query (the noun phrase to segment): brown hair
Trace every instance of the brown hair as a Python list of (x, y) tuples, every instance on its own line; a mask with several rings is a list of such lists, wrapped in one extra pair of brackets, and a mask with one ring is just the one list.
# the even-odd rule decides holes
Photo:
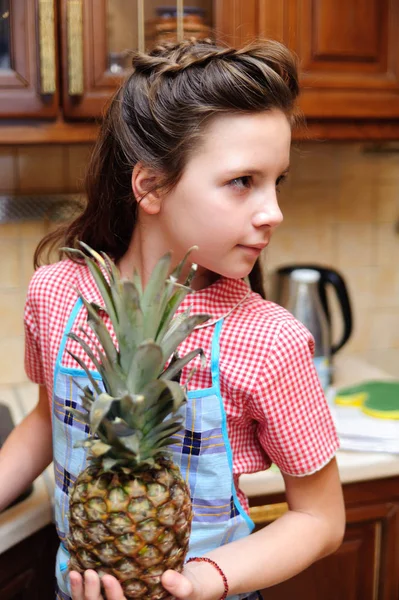
[[(82, 240), (95, 249), (105, 251), (117, 261), (126, 252), (133, 232), (137, 215), (137, 200), (132, 193), (131, 178), (133, 167), (139, 161), (165, 174), (161, 186), (171, 190), (178, 182), (192, 151), (198, 146), (205, 127), (210, 118), (222, 113), (258, 112), (278, 108), (293, 120), (296, 97), (299, 90), (295, 58), (286, 47), (275, 41), (255, 42), (240, 49), (218, 47), (209, 41), (188, 40), (177, 44), (167, 44), (157, 47), (149, 53), (132, 52), (133, 71), (111, 100), (89, 163), (85, 180), (87, 202), (81, 214), (71, 223), (47, 235), (37, 247), (34, 258), (36, 268), (45, 247), (49, 251), (57, 245), (76, 247), (78, 240)], [(257, 263), (250, 276), (251, 287), (262, 292), (260, 267)], [(70, 255), (71, 260), (78, 260), (74, 255)]]

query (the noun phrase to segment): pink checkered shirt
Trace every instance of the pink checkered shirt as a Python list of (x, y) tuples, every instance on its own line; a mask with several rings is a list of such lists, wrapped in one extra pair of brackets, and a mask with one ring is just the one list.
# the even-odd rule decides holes
[[(334, 456), (339, 444), (331, 416), (313, 364), (313, 340), (306, 328), (284, 309), (252, 292), (244, 281), (222, 278), (210, 286), (187, 296), (180, 307), (179, 313), (191, 305), (191, 314), (206, 313), (217, 319), (225, 316), (220, 341), (220, 382), (233, 458), (233, 468), (236, 485), (240, 475), (269, 468), (273, 461), (284, 473), (298, 476), (312, 474), (324, 466)], [(51, 399), (55, 364), (64, 329), (77, 298), (77, 288), (87, 300), (102, 304), (100, 293), (87, 267), (67, 259), (55, 264), (42, 267), (36, 271), (30, 283), (25, 308), (25, 366), (28, 377), (37, 384), (45, 384)], [(194, 362), (197, 370), (187, 386), (189, 390), (211, 387), (210, 359), (211, 341), (214, 328), (211, 324), (195, 330), (179, 349), (180, 356), (198, 347), (203, 347), (207, 360), (206, 366), (201, 366), (199, 359)], [(94, 367), (78, 344), (69, 339), (66, 347)], [(81, 308), (72, 330), (79, 334), (79, 326), (86, 323), (86, 310)], [(77, 367), (76, 361), (68, 354), (64, 353), (63, 366)], [(195, 365), (191, 364), (183, 370), (181, 382), (185, 382), (188, 372)], [(247, 509), (247, 501), (239, 491), (241, 503)], [(108, 318), (104, 315), (114, 341), (115, 337)]]

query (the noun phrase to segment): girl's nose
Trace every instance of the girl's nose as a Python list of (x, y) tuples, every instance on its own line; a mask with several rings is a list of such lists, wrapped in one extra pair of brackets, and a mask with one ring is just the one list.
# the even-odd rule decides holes
[(279, 207), (276, 193), (275, 192), (271, 198), (270, 194), (260, 209), (254, 216), (253, 221), (254, 226), (257, 227), (267, 226), (272, 227), (276, 227), (282, 223), (283, 219), (283, 215)]

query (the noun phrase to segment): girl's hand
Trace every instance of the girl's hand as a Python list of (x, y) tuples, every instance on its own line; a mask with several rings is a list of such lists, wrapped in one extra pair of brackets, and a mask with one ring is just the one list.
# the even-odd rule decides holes
[(71, 591), (73, 600), (126, 600), (122, 588), (116, 578), (108, 574), (103, 576), (101, 581), (105, 590), (105, 599), (101, 593), (100, 584), (100, 579), (97, 573), (93, 570), (87, 570), (84, 574), (84, 579), (77, 571), (71, 571), (70, 576)]
[[(218, 573), (212, 572), (214, 568), (209, 569), (209, 565), (203, 564), (188, 565), (184, 568), (184, 575), (170, 569), (164, 573), (161, 580), (163, 587), (177, 600), (217, 600), (223, 593), (223, 584)], [(105, 599), (101, 593), (100, 578), (94, 570), (86, 570), (83, 578), (77, 571), (71, 571), (70, 577), (72, 600), (126, 600), (122, 588), (117, 579), (110, 575), (104, 575), (101, 580), (105, 591)]]
[[(177, 600), (200, 600), (200, 596), (198, 592), (199, 586), (194, 586), (195, 582), (191, 581), (187, 576), (172, 570), (168, 570), (162, 575), (161, 582), (164, 588)], [(197, 587), (197, 592), (195, 592), (196, 587)]]
[(219, 600), (224, 592), (224, 584), (220, 574), (216, 571), (214, 567), (204, 562), (192, 563), (185, 565), (183, 573), (178, 573), (177, 571), (169, 570), (162, 575), (161, 582), (164, 588), (177, 600)]

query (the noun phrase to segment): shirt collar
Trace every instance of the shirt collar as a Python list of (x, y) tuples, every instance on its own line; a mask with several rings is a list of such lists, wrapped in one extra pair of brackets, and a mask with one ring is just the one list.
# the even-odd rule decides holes
[(190, 307), (190, 314), (207, 314), (211, 316), (210, 320), (204, 324), (209, 325), (231, 313), (234, 309), (246, 299), (250, 292), (249, 286), (241, 279), (233, 279), (222, 277), (215, 282), (207, 287), (187, 295), (178, 309), (178, 314)]
[[(224, 317), (235, 309), (235, 307), (242, 303), (250, 293), (250, 288), (244, 280), (240, 279), (232, 279), (224, 277), (223, 276), (207, 287), (189, 294), (183, 300), (177, 312), (180, 313), (189, 308), (190, 308), (190, 314), (207, 314), (212, 317), (205, 325), (209, 324)], [(78, 271), (76, 281), (76, 288), (88, 302), (93, 302), (101, 306), (105, 305), (94, 279), (88, 268), (85, 264), (78, 265)]]

